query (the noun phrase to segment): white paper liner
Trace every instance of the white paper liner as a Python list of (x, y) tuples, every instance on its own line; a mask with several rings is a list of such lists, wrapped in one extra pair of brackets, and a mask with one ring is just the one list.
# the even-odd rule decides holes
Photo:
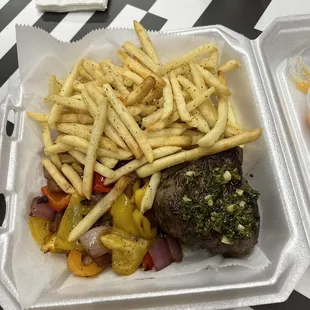
[[(234, 265), (259, 270), (264, 268), (269, 264), (269, 260), (257, 245), (251, 255), (240, 259), (225, 259), (220, 256), (211, 257), (205, 250), (185, 250), (183, 263), (173, 264), (159, 272), (146, 272), (138, 271), (134, 274), (126, 278), (115, 275), (112, 271), (108, 270), (98, 277), (91, 279), (83, 279), (71, 275), (67, 277), (66, 259), (64, 255), (48, 254), (44, 255), (32, 239), (27, 222), (29, 206), (33, 197), (40, 194), (40, 188), (45, 184), (40, 160), (43, 155), (42, 128), (33, 121), (26, 118), (21, 150), (24, 150), (23, 161), (20, 166), (20, 178), (18, 183), (19, 208), (16, 212), (16, 218), (19, 219), (13, 234), (12, 246), (13, 245), (12, 265), (16, 285), (22, 307), (27, 308), (33, 305), (42, 292), (47, 290), (62, 274), (66, 279), (63, 284), (59, 286), (59, 290), (74, 286), (84, 289), (86, 284), (88, 290), (103, 289), (111, 283), (118, 281), (129, 281), (133, 279), (172, 277), (191, 273), (202, 272), (207, 268), (221, 268)], [(24, 95), (23, 103), (26, 111), (47, 111), (49, 107), (42, 99), (47, 93), (48, 78), (51, 73), (55, 73), (58, 78), (66, 76), (75, 62), (81, 57), (92, 58), (98, 61), (105, 59), (111, 59), (117, 63), (115, 53), (126, 40), (139, 44), (132, 30), (110, 29), (94, 31), (76, 43), (64, 43), (57, 40), (42, 30), (24, 26), (17, 26), (17, 40), (20, 74)], [(185, 53), (201, 45), (211, 41), (217, 42), (220, 54), (225, 44), (217, 37), (184, 36), (180, 35), (166, 35), (159, 33), (149, 33), (163, 62)], [(254, 153), (249, 145), (249, 153), (245, 146), (246, 169), (249, 170), (259, 156), (254, 147)]]

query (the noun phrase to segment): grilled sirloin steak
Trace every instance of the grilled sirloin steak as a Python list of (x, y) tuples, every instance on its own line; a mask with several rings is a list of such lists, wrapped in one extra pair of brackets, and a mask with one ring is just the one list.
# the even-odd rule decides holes
[(227, 257), (239, 257), (248, 253), (257, 242), (259, 231), (260, 220), (257, 202), (259, 193), (251, 188), (242, 176), (243, 150), (239, 147), (224, 152), (202, 158), (189, 163), (170, 168), (163, 172), (161, 184), (157, 192), (153, 206), (159, 226), (163, 231), (177, 238), (185, 244), (204, 248), (215, 254), (221, 254)]

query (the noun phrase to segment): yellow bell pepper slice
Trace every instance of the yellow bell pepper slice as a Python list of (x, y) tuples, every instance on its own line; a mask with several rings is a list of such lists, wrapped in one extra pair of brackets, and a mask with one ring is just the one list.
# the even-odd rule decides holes
[(138, 210), (137, 209), (133, 212), (132, 217), (133, 215), (133, 221), (136, 228), (139, 233), (139, 237), (140, 236), (145, 239), (150, 240), (156, 238), (157, 232), (155, 228), (153, 228), (152, 230), (150, 221)]
[(141, 209), (141, 205), (143, 197), (146, 191), (148, 184), (147, 182), (143, 187), (139, 189), (134, 192), (135, 202), (136, 205), (139, 210)]
[(74, 274), (81, 277), (88, 277), (96, 275), (102, 271), (103, 271), (103, 268), (98, 266), (95, 262), (93, 262), (88, 265), (84, 265), (82, 261), (82, 252), (75, 250), (71, 250), (68, 255), (67, 265), (69, 270)]
[(141, 182), (140, 179), (137, 179), (133, 185), (133, 193), (135, 193), (140, 187)]
[(68, 237), (73, 228), (83, 219), (82, 213), (83, 209), (81, 203), (83, 198), (77, 194), (72, 194), (69, 205), (66, 209), (58, 229), (56, 238), (55, 243), (55, 247), (60, 250), (64, 250), (67, 251), (71, 250), (78, 249), (82, 250), (83, 248), (77, 241), (73, 242), (68, 242)]
[(112, 250), (112, 270), (117, 273), (121, 275), (129, 275), (135, 272), (141, 264), (144, 257), (148, 250), (149, 244), (147, 240), (140, 238), (135, 240), (124, 238), (114, 234), (108, 234), (101, 237), (101, 240), (104, 245), (105, 246)]
[(113, 226), (115, 226), (133, 235), (137, 236), (139, 235), (133, 221), (132, 215), (135, 209), (135, 206), (131, 204), (131, 203), (128, 197), (124, 194), (122, 194), (115, 202), (112, 206), (110, 212), (113, 218)]
[(29, 225), (31, 234), (36, 243), (40, 245), (44, 245), (51, 237), (53, 233), (49, 231), (49, 227), (51, 222), (50, 220), (29, 216)]
[(51, 252), (52, 253), (65, 253), (65, 251), (63, 250), (57, 249), (55, 246), (56, 234), (54, 234), (50, 239), (48, 242), (43, 245), (42, 244), (41, 251), (43, 251), (45, 253)]

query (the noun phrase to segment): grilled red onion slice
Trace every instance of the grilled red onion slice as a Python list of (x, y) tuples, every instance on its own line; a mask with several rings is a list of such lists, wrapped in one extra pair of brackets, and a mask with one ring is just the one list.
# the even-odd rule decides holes
[(96, 193), (92, 195), (90, 200), (84, 199), (86, 200), (82, 200), (82, 204), (85, 205), (95, 205), (107, 194), (98, 193)]
[(163, 238), (159, 236), (151, 246), (149, 250), (149, 252), (153, 260), (154, 266), (156, 271), (162, 270), (173, 262), (167, 241)]
[(53, 220), (50, 225), (49, 230), (50, 231), (54, 233), (56, 233), (57, 232), (61, 221), (64, 213), (64, 211), (58, 211), (60, 212), (56, 212), (56, 213)]
[(168, 235), (165, 238), (168, 244), (168, 245), (172, 259), (176, 262), (181, 262), (182, 260), (182, 249), (178, 241), (174, 238)]
[(110, 266), (111, 266), (112, 261), (112, 257), (111, 253), (107, 253), (99, 257), (93, 258), (94, 261), (99, 267), (106, 268)]
[(51, 180), (52, 178), (50, 174), (46, 169), (47, 168), (43, 167), (44, 176), (47, 180)]
[(92, 258), (96, 258), (101, 256), (109, 252), (109, 249), (104, 246), (103, 245), (100, 239), (101, 236), (109, 232), (110, 231), (110, 227), (104, 226), (100, 226), (94, 228), (83, 234), (80, 238), (80, 240), (82, 244), (88, 253)]
[(82, 258), (82, 264), (86, 266), (90, 265), (93, 261), (92, 257), (90, 255), (86, 254), (87, 255), (83, 255)]
[(53, 220), (55, 215), (55, 211), (49, 207), (48, 202), (48, 200), (46, 196), (41, 196), (43, 197), (37, 196), (39, 197), (35, 197), (32, 201), (30, 209), (30, 216), (35, 217), (41, 218), (49, 220)]
[(56, 192), (63, 192), (63, 191), (57, 184), (53, 179), (48, 179), (47, 181), (48, 191), (53, 193)]

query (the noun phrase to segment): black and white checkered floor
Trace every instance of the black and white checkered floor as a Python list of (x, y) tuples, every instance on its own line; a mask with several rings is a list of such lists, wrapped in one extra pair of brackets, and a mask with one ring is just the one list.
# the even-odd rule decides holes
[[(15, 34), (15, 24), (32, 25), (43, 29), (50, 33), (57, 38), (64, 41), (72, 41), (80, 39), (89, 32), (95, 29), (105, 27), (132, 27), (132, 19), (140, 21), (147, 28), (153, 30), (170, 30), (216, 24), (221, 24), (243, 34), (251, 39), (255, 39), (275, 18), (286, 15), (305, 14), (310, 14), (310, 0), (304, 0), (183, 0), (110, 0), (107, 12), (51, 13), (43, 13), (36, 10), (34, 0), (0, 0), (0, 103), (7, 93), (9, 83), (15, 84), (18, 79), (18, 67)], [(310, 271), (309, 269), (290, 297), (285, 303), (252, 307), (252, 309), (261, 310), (293, 309), (304, 310), (310, 310)], [(3, 199), (0, 199), (0, 226), (3, 220), (4, 212)], [(250, 307), (241, 308), (241, 310), (250, 310)], [(12, 125), (8, 125), (8, 130), (12, 131)]]

